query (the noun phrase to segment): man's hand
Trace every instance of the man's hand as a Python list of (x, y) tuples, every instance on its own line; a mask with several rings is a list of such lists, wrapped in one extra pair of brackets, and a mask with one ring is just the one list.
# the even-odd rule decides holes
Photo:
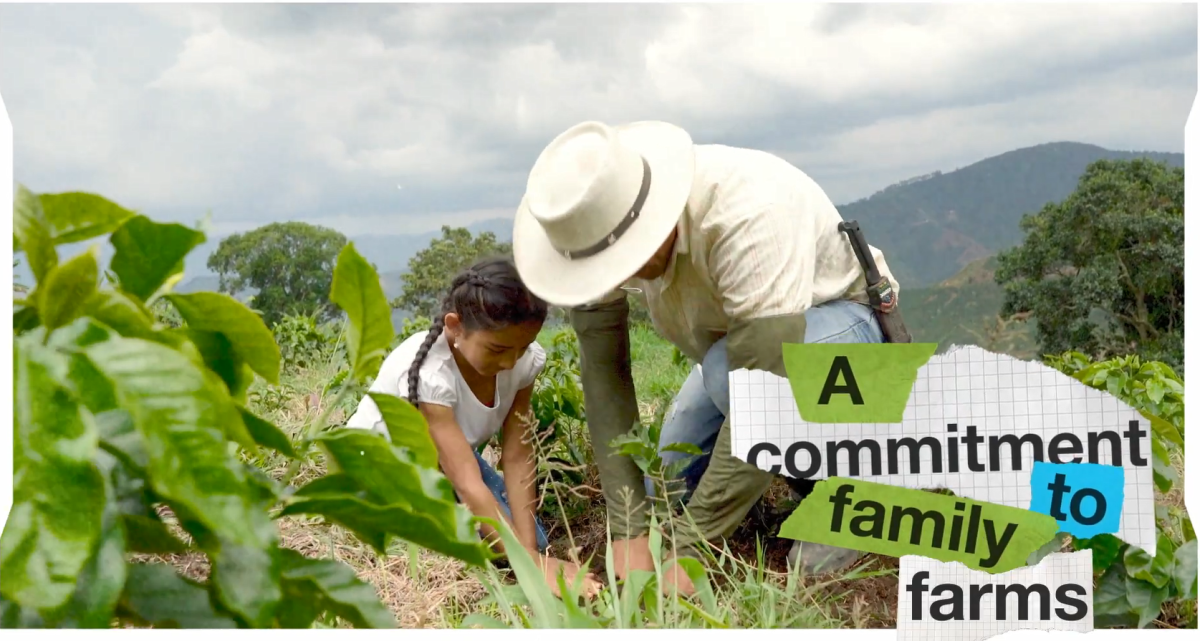
[(648, 535), (630, 539), (614, 540), (611, 545), (610, 552), (613, 556), (615, 570), (618, 578), (625, 580), (633, 570), (654, 571), (653, 559), (650, 553)]
[[(544, 577), (552, 592), (557, 598), (563, 598), (558, 583), (558, 577), (561, 572), (565, 583), (569, 586), (574, 585), (581, 569), (577, 564), (547, 556), (540, 556), (539, 560)], [(588, 599), (595, 597), (601, 591), (602, 586), (592, 573), (588, 572), (583, 578), (581, 595)]]

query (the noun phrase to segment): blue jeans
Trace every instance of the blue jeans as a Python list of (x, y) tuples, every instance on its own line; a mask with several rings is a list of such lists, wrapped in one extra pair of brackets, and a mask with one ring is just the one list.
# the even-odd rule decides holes
[[(680, 474), (686, 485), (685, 500), (694, 490), (707, 467), (720, 429), (729, 411), (729, 368), (726, 350), (726, 339), (722, 338), (708, 350), (702, 363), (693, 369), (676, 396), (664, 419), (659, 440), (660, 454), (664, 467), (676, 461), (692, 458)], [(882, 331), (871, 307), (853, 301), (837, 300), (810, 309), (806, 314), (806, 343), (884, 343)], [(697, 446), (704, 454), (694, 455), (681, 452), (661, 452), (661, 448), (673, 443), (690, 443)], [(656, 488), (651, 479), (646, 478), (647, 493), (654, 497)]]
[[(503, 477), (476, 451), (475, 455), (478, 463), (483, 481), (491, 492), (505, 514), (511, 519), (512, 514), (508, 499), (507, 491)], [(545, 552), (549, 546), (546, 534), (541, 521), (535, 516), (537, 545), (540, 552)]]

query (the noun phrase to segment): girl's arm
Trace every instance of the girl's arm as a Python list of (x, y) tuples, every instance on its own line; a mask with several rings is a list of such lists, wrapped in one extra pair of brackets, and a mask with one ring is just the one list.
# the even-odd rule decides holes
[[(474, 452), (457, 423), (452, 409), (445, 406), (421, 403), (420, 410), (427, 420), (432, 438), (438, 451), (439, 464), (461, 500), (477, 516), (500, 520), (506, 518), (494, 496), (484, 483)], [(497, 531), (484, 523), (481, 527), (486, 539), (497, 551), (504, 552)], [(536, 545), (531, 550), (536, 551)]]
[(518, 538), (526, 548), (536, 553), (537, 544), (535, 514), (536, 508), (536, 460), (532, 439), (536, 437), (535, 430), (528, 422), (532, 420), (531, 401), (533, 385), (518, 391), (503, 428), (501, 456), (506, 488), (513, 517), (514, 528)]

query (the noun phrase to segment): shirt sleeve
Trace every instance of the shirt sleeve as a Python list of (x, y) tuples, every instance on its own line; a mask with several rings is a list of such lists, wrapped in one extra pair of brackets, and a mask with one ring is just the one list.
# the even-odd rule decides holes
[[(453, 407), (457, 400), (456, 387), (454, 383), (453, 376), (446, 368), (439, 367), (435, 368), (421, 368), (417, 390), (419, 403), (423, 403)], [(402, 395), (407, 397), (407, 379), (402, 379)]]
[(540, 344), (536, 342), (531, 343), (525, 356), (526, 366), (518, 382), (518, 389), (523, 389), (532, 385), (543, 370), (545, 365), (547, 356), (545, 351)]
[(818, 236), (814, 217), (801, 215), (791, 205), (769, 204), (726, 215), (710, 229), (709, 264), (717, 293), (729, 322), (727, 348), (731, 370), (745, 368), (771, 371), (781, 376), (787, 376), (782, 364), (781, 342), (804, 343), (806, 328), (805, 313), (811, 307), (816, 260), (816, 240)]

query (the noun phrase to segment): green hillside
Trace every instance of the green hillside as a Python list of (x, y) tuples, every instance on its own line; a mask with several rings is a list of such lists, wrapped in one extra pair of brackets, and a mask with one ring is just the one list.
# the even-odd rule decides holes
[(933, 287), (901, 289), (901, 298), (905, 322), (916, 342), (935, 342), (939, 344), (939, 353), (954, 345), (970, 344), (1023, 359), (1032, 359), (1038, 356), (1031, 321), (1003, 323), (999, 321), (998, 314), (1004, 301), (1004, 290), (993, 280), (997, 262), (993, 256), (973, 261), (956, 275)]
[(1095, 160), (1146, 157), (1182, 168), (1184, 155), (1175, 153), (1110, 151), (1093, 145), (1066, 142), (1045, 144), (1008, 152), (947, 173), (940, 172), (895, 184), (863, 200), (838, 207), (843, 219), (860, 221), (870, 243), (884, 249), (889, 266), (902, 288), (927, 287), (951, 277), (969, 264), (1023, 241), (1019, 225), (1022, 214), (1038, 212), (1045, 204), (1063, 200), (1073, 192), (1086, 167)]

